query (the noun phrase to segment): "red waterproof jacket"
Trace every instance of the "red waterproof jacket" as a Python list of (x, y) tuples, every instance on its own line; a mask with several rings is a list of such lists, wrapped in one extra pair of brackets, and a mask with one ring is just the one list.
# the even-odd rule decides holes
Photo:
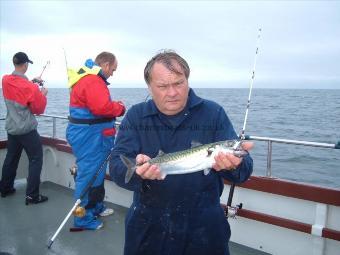
[[(70, 99), (71, 116), (81, 118), (92, 118), (85, 115), (82, 111), (81, 113), (73, 112), (72, 110), (79, 109), (88, 109), (90, 113), (96, 116), (111, 118), (117, 117), (123, 115), (125, 111), (125, 107), (120, 103), (116, 101), (112, 101), (110, 97), (110, 93), (104, 80), (98, 75), (87, 75), (79, 80), (76, 85), (72, 87)], [(81, 116), (76, 116), (79, 114)]]
[(7, 110), (6, 123), (5, 127), (8, 133), (12, 135), (20, 135), (28, 133), (33, 130), (36, 129), (38, 124), (35, 118), (34, 114), (42, 114), (46, 108), (47, 100), (45, 95), (41, 93), (38, 86), (32, 82), (23, 74), (15, 72), (10, 75), (4, 75), (2, 80), (2, 84), (3, 94)]

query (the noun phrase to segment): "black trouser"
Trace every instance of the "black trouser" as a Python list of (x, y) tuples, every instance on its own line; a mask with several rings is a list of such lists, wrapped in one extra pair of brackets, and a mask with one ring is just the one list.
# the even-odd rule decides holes
[(39, 195), (40, 175), (42, 170), (43, 156), (42, 146), (39, 134), (38, 134), (37, 130), (35, 130), (23, 135), (12, 135), (8, 134), (7, 147), (7, 152), (5, 160), (3, 165), (2, 172), (2, 178), (0, 184), (0, 190), (5, 192), (13, 188), (14, 182), (16, 175), (17, 170), (22, 151), (24, 149), (28, 157), (29, 163), (27, 182), (26, 195), (34, 198)]

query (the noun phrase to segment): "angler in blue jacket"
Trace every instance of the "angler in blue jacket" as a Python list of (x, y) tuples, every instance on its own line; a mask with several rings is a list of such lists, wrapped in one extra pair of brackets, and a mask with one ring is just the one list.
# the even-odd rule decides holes
[[(207, 175), (201, 171), (189, 174), (169, 175), (162, 179), (159, 168), (146, 162), (150, 158), (156, 157), (161, 149), (165, 154), (190, 148), (193, 140), (202, 144), (238, 138), (223, 108), (214, 102), (200, 98), (189, 88), (188, 81), (190, 70), (186, 61), (176, 53), (172, 51), (164, 51), (153, 57), (147, 64), (144, 71), (144, 76), (150, 92), (152, 96), (152, 100), (135, 105), (130, 109), (122, 122), (117, 136), (112, 159), (110, 163), (110, 174), (113, 180), (120, 186), (134, 192), (133, 202), (126, 217), (125, 242), (124, 255), (146, 254), (219, 255), (229, 255), (228, 243), (230, 236), (230, 228), (228, 222), (220, 205), (220, 199), (223, 189), (223, 178), (238, 183), (246, 181), (252, 173), (253, 162), (249, 154), (242, 159), (230, 154), (219, 153), (215, 158), (214, 170)], [(120, 155), (136, 159), (137, 167), (136, 171), (129, 182), (125, 184), (126, 167), (120, 159)], [(245, 141), (242, 146), (245, 150), (250, 150), (253, 144)]]

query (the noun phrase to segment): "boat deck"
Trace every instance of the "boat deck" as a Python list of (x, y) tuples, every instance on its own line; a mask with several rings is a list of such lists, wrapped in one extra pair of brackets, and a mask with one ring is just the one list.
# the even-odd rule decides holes
[[(74, 203), (72, 195), (73, 191), (69, 189), (50, 182), (44, 182), (41, 186), (41, 194), (49, 196), (49, 201), (41, 204), (26, 206), (24, 202), (25, 189), (26, 185), (25, 180), (17, 180), (15, 184), (16, 194), (4, 198), (0, 198), (0, 224), (1, 228), (0, 237), (0, 255), (8, 254), (15, 255), (32, 255), (65, 254), (69, 255), (80, 254), (84, 255), (88, 254), (105, 255), (109, 254), (118, 255), (123, 254), (124, 236), (124, 220), (127, 209), (123, 207), (111, 203), (107, 203), (108, 207), (113, 208), (115, 213), (107, 217), (102, 218), (104, 225), (102, 229), (95, 231), (69, 232), (69, 229), (72, 225), (73, 221), (72, 217), (68, 221), (55, 240), (50, 250), (46, 248), (49, 241)], [(230, 243), (230, 251), (232, 255), (261, 255), (268, 254), (234, 243)]]

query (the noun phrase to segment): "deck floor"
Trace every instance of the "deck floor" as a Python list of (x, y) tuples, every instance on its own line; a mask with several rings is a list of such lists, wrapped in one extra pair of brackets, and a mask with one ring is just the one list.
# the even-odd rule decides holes
[[(107, 203), (107, 206), (114, 209), (115, 213), (107, 217), (103, 217), (104, 226), (101, 230), (93, 231), (70, 232), (68, 228), (72, 227), (73, 217), (71, 217), (54, 241), (51, 249), (47, 249), (47, 244), (69, 211), (72, 207), (74, 203), (71, 190), (49, 182), (42, 183), (41, 188), (41, 194), (49, 196), (49, 201), (41, 204), (25, 206), (24, 199), (26, 183), (22, 179), (15, 182), (16, 194), (4, 198), (0, 198), (0, 255), (8, 254), (13, 255), (47, 255), (51, 254), (56, 255), (81, 255), (91, 254), (100, 255), (119, 255), (123, 254), (124, 237), (124, 220), (127, 209), (118, 205)], [(230, 251), (232, 255), (255, 255), (264, 253), (238, 244), (230, 243)]]
[(49, 201), (39, 204), (25, 206), (24, 199), (26, 183), (16, 183), (17, 194), (4, 198), (0, 198), (0, 224), (1, 228), (0, 239), (0, 252), (6, 252), (15, 255), (28, 255), (65, 254), (69, 255), (78, 254), (94, 254), (98, 255), (103, 254), (123, 254), (124, 230), (124, 218), (127, 209), (110, 203), (107, 205), (115, 210), (115, 214), (102, 218), (104, 225), (102, 229), (95, 231), (69, 232), (69, 228), (73, 226), (73, 217), (70, 218), (53, 243), (51, 249), (47, 249), (47, 245), (50, 239), (53, 235), (74, 204), (71, 190), (49, 182), (46, 182), (41, 185), (41, 194), (49, 196)]

